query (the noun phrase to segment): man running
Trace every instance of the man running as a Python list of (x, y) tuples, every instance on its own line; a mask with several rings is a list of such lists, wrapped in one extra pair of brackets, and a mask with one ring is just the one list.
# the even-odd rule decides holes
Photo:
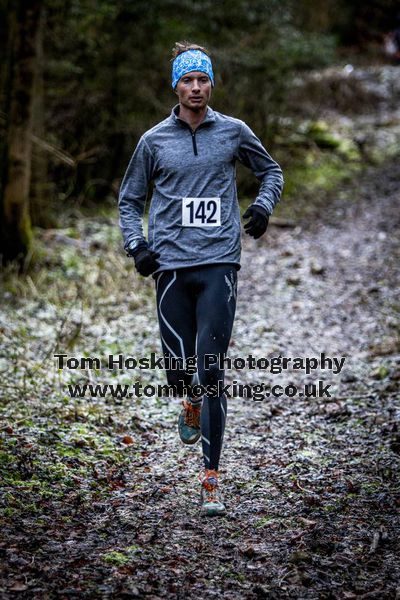
[[(214, 75), (209, 52), (201, 46), (184, 42), (174, 44), (172, 64), (172, 87), (180, 100), (167, 118), (149, 130), (140, 138), (121, 185), (119, 200), (120, 223), (127, 255), (134, 257), (136, 270), (145, 277), (151, 274), (155, 280), (158, 318), (164, 358), (174, 358), (180, 368), (166, 370), (168, 384), (176, 387), (176, 395), (183, 398), (183, 408), (178, 421), (179, 436), (184, 444), (193, 444), (201, 437), (205, 470), (200, 473), (202, 515), (224, 514), (225, 509), (218, 483), (218, 471), (227, 410), (226, 396), (221, 391), (224, 384), (224, 371), (215, 359), (207, 369), (204, 356), (225, 357), (229, 345), (236, 308), (237, 272), (240, 268), (241, 244), (240, 216), (235, 179), (235, 162), (239, 161), (254, 172), (261, 183), (258, 196), (242, 216), (248, 220), (243, 229), (256, 240), (266, 232), (269, 218), (281, 195), (283, 184), (282, 171), (249, 127), (242, 121), (212, 110), (208, 105), (214, 83)], [(149, 214), (147, 242), (143, 233), (142, 218), (150, 181), (154, 184)], [(197, 374), (187, 367), (190, 357), (197, 357)], [(194, 382), (205, 393), (196, 397)]]

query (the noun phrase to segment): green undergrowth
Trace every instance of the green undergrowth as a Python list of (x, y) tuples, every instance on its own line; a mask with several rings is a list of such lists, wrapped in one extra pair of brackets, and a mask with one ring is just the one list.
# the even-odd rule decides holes
[[(283, 219), (294, 224), (299, 223), (306, 218), (317, 218), (325, 204), (334, 197), (340, 195), (350, 199), (352, 192), (352, 182), (363, 168), (359, 161), (349, 161), (341, 156), (328, 151), (311, 151), (301, 158), (294, 156), (288, 165), (283, 167), (284, 179), (284, 189), (282, 197), (274, 211), (273, 216), (279, 219)], [(254, 199), (251, 195), (241, 199), (240, 204), (242, 214)]]
[(0, 290), (2, 305), (0, 324), (2, 339), (0, 351), (0, 476), (5, 494), (0, 503), (0, 516), (7, 520), (20, 516), (45, 514), (59, 503), (73, 512), (74, 506), (107, 497), (125, 485), (133, 461), (142, 462), (140, 436), (147, 428), (142, 423), (140, 398), (113, 398), (110, 394), (103, 398), (72, 398), (68, 392), (67, 384), (128, 384), (143, 379), (126, 370), (58, 368), (54, 354), (82, 357), (94, 356), (106, 360), (108, 355), (138, 355), (161, 351), (154, 341), (154, 325), (146, 317), (147, 308), (154, 307), (154, 280), (141, 278), (136, 274), (132, 260), (124, 255), (115, 206), (112, 213), (98, 216), (85, 209), (78, 219), (76, 214), (65, 218), (58, 230), (45, 231), (37, 229), (35, 246), (22, 274), (11, 266), (2, 273)]
[[(282, 198), (274, 211), (274, 217), (299, 223), (305, 219), (318, 219), (325, 205), (339, 196), (349, 202), (357, 189), (357, 183), (363, 171), (368, 167), (380, 165), (399, 156), (399, 145), (394, 131), (383, 140), (376, 134), (368, 136), (368, 144), (364, 147), (356, 142), (358, 132), (352, 123), (344, 125), (339, 121), (297, 121), (288, 119), (276, 136), (273, 156), (282, 167), (285, 181)], [(257, 193), (255, 185), (241, 203), (243, 211)]]
[(284, 171), (285, 186), (282, 199), (274, 213), (275, 217), (293, 220), (297, 222), (305, 218), (317, 218), (326, 203), (337, 195), (346, 195), (350, 201), (352, 186), (352, 182), (362, 169), (361, 163), (356, 160), (350, 160), (334, 152), (315, 150), (311, 150), (302, 157), (294, 155), (293, 159)]
[(22, 401), (6, 411), (7, 417), (0, 420), (0, 476), (4, 493), (0, 505), (0, 517), (7, 519), (17, 515), (46, 513), (60, 501), (66, 506), (75, 503), (89, 502), (106, 497), (127, 484), (129, 477), (128, 473), (134, 461), (141, 461), (141, 431), (138, 427), (140, 422), (135, 417), (134, 405), (121, 407), (108, 401), (91, 412), (91, 401), (83, 399), (75, 407), (71, 401), (67, 407), (54, 396), (49, 404), (42, 398), (43, 406), (31, 406), (32, 418), (20, 419)]
[(307, 156), (303, 163), (295, 163), (285, 171), (285, 199), (290, 201), (296, 199), (301, 200), (301, 195), (303, 191), (321, 193), (334, 191), (340, 183), (344, 183), (351, 182), (352, 178), (359, 170), (359, 165), (344, 162), (340, 157), (326, 153), (321, 156), (315, 156), (311, 154)]
[(122, 237), (119, 229), (116, 208), (111, 215), (99, 218), (95, 213), (71, 217), (58, 229), (48, 231), (35, 228), (35, 242), (31, 252), (26, 258), (23, 273), (19, 272), (15, 264), (11, 264), (2, 271), (0, 281), (2, 300), (9, 305), (17, 304), (19, 300), (40, 300), (45, 305), (64, 306), (75, 301), (85, 307), (105, 307), (129, 294), (132, 306), (148, 301), (153, 289), (153, 280), (138, 278), (132, 260), (128, 260), (123, 249)]

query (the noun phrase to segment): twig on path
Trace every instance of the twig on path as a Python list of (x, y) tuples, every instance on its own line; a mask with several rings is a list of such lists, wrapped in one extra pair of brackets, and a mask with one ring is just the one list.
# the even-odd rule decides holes
[(296, 479), (294, 485), (299, 489), (304, 492), (308, 494), (313, 494), (313, 492), (312, 490), (308, 490), (302, 487), (299, 482), (298, 479)]
[(282, 584), (285, 579), (290, 575), (294, 574), (296, 572), (292, 569), (287, 568), (286, 570), (285, 568), (283, 575), (278, 578), (277, 584), (278, 588), (281, 587)]

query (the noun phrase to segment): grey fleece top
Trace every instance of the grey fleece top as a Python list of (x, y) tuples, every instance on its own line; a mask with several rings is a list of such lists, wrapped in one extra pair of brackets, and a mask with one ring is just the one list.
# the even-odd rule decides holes
[(170, 116), (146, 132), (140, 139), (129, 164), (121, 185), (119, 197), (120, 225), (124, 240), (125, 249), (134, 247), (145, 240), (143, 229), (143, 214), (150, 181), (154, 184), (149, 214), (148, 241), (149, 248), (160, 253), (158, 271), (218, 263), (231, 263), (240, 269), (241, 243), (240, 215), (236, 189), (235, 164), (237, 160), (252, 170), (261, 183), (255, 203), (271, 214), (282, 193), (283, 181), (281, 168), (271, 157), (249, 127), (241, 120), (227, 116), (208, 108), (203, 122), (193, 132), (188, 123), (179, 118), (179, 104), (173, 108)]

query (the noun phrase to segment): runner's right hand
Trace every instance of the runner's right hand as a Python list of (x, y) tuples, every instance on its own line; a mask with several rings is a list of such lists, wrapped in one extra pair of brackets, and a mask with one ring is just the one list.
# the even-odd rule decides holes
[(136, 269), (142, 276), (146, 277), (150, 275), (160, 266), (157, 260), (159, 258), (160, 254), (156, 252), (149, 250), (148, 247), (144, 245), (129, 254), (134, 257), (135, 265)]

